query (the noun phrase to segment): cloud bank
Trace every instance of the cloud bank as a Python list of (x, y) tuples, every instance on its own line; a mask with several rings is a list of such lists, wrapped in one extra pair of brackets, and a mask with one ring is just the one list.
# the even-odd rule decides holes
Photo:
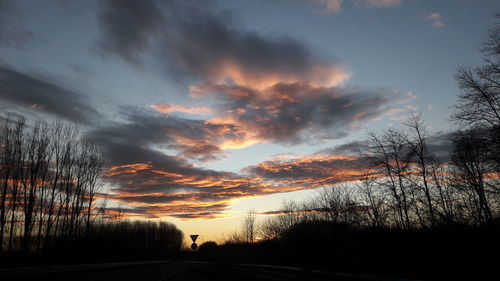
[(84, 124), (89, 124), (100, 116), (99, 112), (90, 104), (88, 96), (65, 88), (52, 81), (47, 80), (33, 75), (17, 71), (9, 67), (0, 65), (0, 99), (6, 102), (26, 108), (28, 108), (34, 111), (48, 114), (62, 118), (71, 121)]

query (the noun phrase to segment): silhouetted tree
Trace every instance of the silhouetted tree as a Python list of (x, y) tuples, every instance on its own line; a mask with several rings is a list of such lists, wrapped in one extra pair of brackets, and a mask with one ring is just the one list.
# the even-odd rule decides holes
[[(454, 180), (453, 185), (466, 199), (462, 204), (468, 212), (472, 220), (477, 223), (489, 222), (493, 217), (495, 209), (493, 205), (498, 203), (498, 192), (500, 188), (498, 180), (500, 172), (500, 64), (500, 22), (488, 30), (488, 36), (483, 43), (481, 50), (484, 57), (483, 65), (475, 67), (460, 67), (455, 77), (461, 92), (458, 97), (458, 101), (452, 119), (461, 126), (461, 130), (453, 136), (453, 143), (452, 160), (454, 172)], [(500, 19), (500, 13), (495, 16)]]
[(388, 217), (388, 208), (386, 200), (386, 195), (380, 186), (375, 177), (369, 175), (367, 172), (357, 184), (359, 195), (359, 205), (363, 207), (362, 213), (360, 215), (369, 226), (374, 227), (382, 227), (386, 225)]
[(355, 189), (351, 186), (347, 184), (338, 184), (324, 189), (320, 191), (319, 195), (312, 200), (316, 203), (312, 205), (315, 206), (314, 210), (319, 212), (319, 214), (323, 214), (324, 219), (336, 223), (355, 224), (359, 223), (358, 208), (361, 207), (357, 204)]
[(29, 252), (33, 249), (40, 250), (44, 244), (48, 246), (55, 237), (64, 237), (68, 239), (74, 239), (89, 231), (92, 220), (96, 214), (95, 201), (95, 195), (101, 185), (101, 177), (104, 170), (103, 158), (95, 145), (88, 141), (82, 141), (75, 126), (56, 122), (50, 125), (40, 120), (29, 125), (23, 118), (16, 120), (6, 118), (3, 122), (0, 133), (0, 241), (0, 253), (6, 245), (8, 253), (19, 249), (25, 252)]
[[(459, 87), (462, 91), (458, 97), (460, 102), (455, 106), (456, 110), (452, 117), (456, 121), (463, 126), (498, 126), (500, 123), (500, 23), (497, 23), (494, 27), (489, 30), (487, 39), (483, 43), (481, 50), (485, 58), (483, 66), (473, 67), (460, 67), (455, 77)], [(500, 19), (500, 12), (496, 17)]]
[(265, 238), (279, 238), (294, 225), (300, 222), (307, 221), (310, 217), (305, 210), (309, 210), (309, 206), (307, 203), (307, 207), (301, 206), (295, 202), (291, 201), (284, 201), (281, 206), (280, 210), (277, 211), (277, 214), (267, 217), (263, 222), (260, 227), (261, 230)]
[(452, 160), (454, 169), (455, 169), (453, 174), (455, 178), (454, 186), (465, 195), (464, 197), (468, 202), (468, 210), (470, 211), (471, 217), (475, 222), (480, 223), (491, 221), (492, 217), (492, 212), (488, 198), (487, 180), (487, 176), (490, 171), (485, 147), (487, 144), (479, 129), (471, 129), (466, 131), (457, 133), (453, 140)]
[(382, 170), (384, 174), (382, 185), (388, 190), (397, 214), (397, 221), (400, 226), (407, 229), (411, 227), (410, 208), (411, 203), (408, 194), (408, 186), (406, 183), (406, 174), (409, 170), (410, 164), (409, 160), (410, 156), (410, 152), (402, 132), (391, 129), (385, 131), (380, 137), (374, 133), (370, 133), (370, 154), (374, 160), (374, 164)]
[(251, 243), (254, 242), (255, 237), (257, 228), (256, 221), (256, 215), (255, 210), (251, 209), (253, 210), (248, 211), (245, 217), (244, 216), (243, 227), (243, 231), (246, 241)]
[[(413, 164), (416, 177), (412, 184), (417, 188), (412, 188), (411, 190), (417, 193), (422, 192), (424, 200), (416, 200), (422, 202), (424, 206), (426, 206), (429, 217), (430, 224), (435, 227), (436, 223), (436, 217), (435, 213), (431, 182), (431, 173), (430, 169), (433, 158), (427, 147), (427, 133), (425, 125), (420, 115), (412, 112), (408, 120), (404, 124), (409, 130), (409, 134), (403, 135), (409, 148), (409, 152), (411, 156), (410, 160)], [(426, 224), (425, 223), (420, 216), (421, 220), (421, 224)], [(415, 207), (418, 208), (419, 204), (416, 204)], [(418, 215), (420, 213), (417, 208)], [(416, 195), (419, 197), (420, 193)]]

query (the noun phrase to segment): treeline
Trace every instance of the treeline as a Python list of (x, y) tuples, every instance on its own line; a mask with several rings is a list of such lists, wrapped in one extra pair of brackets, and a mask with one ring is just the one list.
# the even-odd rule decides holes
[[(265, 239), (247, 243), (244, 236), (231, 236), (229, 240), (219, 244), (211, 241), (201, 244), (197, 252), (186, 253), (185, 257), (197, 260), (235, 264), (259, 264), (289, 266), (340, 273), (359, 274), (372, 276), (366, 279), (383, 280), (395, 280), (399, 278), (408, 278), (420, 280), (490, 280), (497, 272), (497, 263), (493, 256), (500, 251), (498, 236), (500, 232), (500, 224), (497, 220), (482, 226), (456, 225), (440, 225), (433, 228), (425, 228), (405, 230), (401, 229), (365, 227), (317, 219), (313, 220), (309, 219), (296, 222), (274, 239)], [(381, 277), (394, 277), (385, 279)]]
[(67, 262), (68, 256), (71, 257), (71, 263), (84, 262), (90, 262), (95, 263), (109, 261), (128, 261), (162, 259), (176, 257), (181, 251), (184, 235), (174, 224), (166, 222), (140, 221), (123, 221), (101, 220), (93, 225), (92, 229), (88, 235), (73, 239), (59, 239), (49, 248), (45, 250), (44, 255), (50, 258), (51, 263), (63, 263)]
[(0, 134), (0, 159), (1, 163), (0, 178), (0, 252), (10, 254), (14, 252), (38, 252), (45, 246), (49, 245), (61, 237), (74, 238), (87, 235), (100, 210), (95, 208), (96, 196), (101, 186), (101, 179), (104, 169), (104, 160), (96, 146), (92, 142), (80, 140), (77, 128), (73, 125), (57, 122), (49, 124), (39, 121), (29, 125), (23, 117), (15, 120), (7, 118), (3, 121)]
[(11, 261), (14, 256), (20, 257), (20, 262), (26, 262), (26, 256), (50, 256), (52, 260), (63, 257), (65, 262), (72, 260), (87, 261), (96, 261), (98, 258), (90, 252), (99, 253), (99, 257), (117, 258), (122, 259), (155, 257), (173, 254), (180, 250), (183, 233), (172, 224), (161, 222), (141, 222), (121, 221), (105, 214), (106, 199), (100, 192), (102, 188), (102, 177), (105, 170), (105, 164), (101, 151), (91, 141), (82, 139), (76, 126), (58, 121), (51, 123), (40, 121), (29, 123), (23, 118), (14, 119), (4, 118), (0, 128), (0, 257), (7, 257)]
[(499, 138), (493, 138), (493, 129), (473, 129), (456, 133), (452, 137), (449, 157), (441, 159), (429, 151), (425, 127), (419, 117), (414, 115), (407, 124), (408, 131), (390, 129), (379, 135), (371, 134), (367, 153), (363, 158), (372, 163), (372, 168), (367, 170), (361, 180), (337, 185), (324, 189), (314, 198), (305, 202), (285, 202), (278, 214), (270, 217), (261, 224), (261, 234), (268, 238), (278, 237), (294, 225), (302, 222), (319, 220), (372, 228), (414, 229), (421, 228), (430, 228), (446, 225), (482, 225), (490, 223), (500, 215), (500, 164), (498, 160), (499, 150), (494, 150)]

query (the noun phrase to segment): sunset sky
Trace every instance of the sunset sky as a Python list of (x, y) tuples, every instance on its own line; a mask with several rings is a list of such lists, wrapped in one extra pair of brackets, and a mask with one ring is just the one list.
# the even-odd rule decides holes
[(0, 112), (2, 117), (23, 115), (29, 119), (62, 120), (78, 123), (83, 138), (94, 140), (104, 153), (107, 166), (104, 191), (109, 197), (108, 210), (111, 214), (120, 208), (126, 217), (141, 219), (160, 219), (173, 222), (187, 234), (200, 234), (201, 241), (216, 239), (240, 228), (241, 216), (251, 209), (263, 214), (279, 209), (282, 200), (304, 200), (315, 194), (319, 188), (357, 179), (370, 165), (359, 153), (368, 132), (377, 132), (400, 124), (410, 111), (421, 112), (431, 132), (436, 133), (435, 148), (440, 149), (439, 135), (453, 129), (448, 119), (458, 91), (453, 76), (459, 66), (481, 64), (480, 45), (500, 8), (499, 0), (325, 0), (131, 1), (18, 1), (0, 0)]

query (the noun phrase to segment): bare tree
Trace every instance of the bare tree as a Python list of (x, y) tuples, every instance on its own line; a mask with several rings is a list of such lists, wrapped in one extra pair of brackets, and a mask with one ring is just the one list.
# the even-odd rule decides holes
[(437, 191), (436, 209), (436, 213), (438, 214), (440, 221), (444, 221), (446, 223), (451, 223), (455, 222), (456, 218), (456, 206), (457, 196), (452, 184), (452, 171), (449, 163), (440, 162), (434, 159), (430, 164), (430, 169), (431, 178)]
[(386, 225), (388, 213), (386, 200), (385, 196), (386, 196), (375, 178), (366, 173), (362, 178), (357, 184), (359, 192), (360, 204), (363, 208), (361, 215), (370, 227), (382, 227)]
[(454, 138), (452, 154), (452, 161), (455, 169), (454, 174), (455, 180), (454, 184), (457, 189), (465, 194), (465, 198), (469, 203), (469, 209), (473, 219), (478, 223), (483, 223), (491, 221), (492, 217), (492, 212), (487, 194), (486, 181), (486, 176), (489, 171), (488, 160), (485, 151), (487, 144), (478, 129), (457, 133)]
[(408, 186), (405, 184), (406, 180), (406, 174), (410, 166), (409, 159), (410, 153), (402, 133), (396, 130), (391, 129), (384, 132), (383, 136), (379, 136), (373, 133), (370, 134), (370, 154), (373, 158), (376, 166), (380, 167), (384, 173), (383, 184), (387, 189), (393, 200), (397, 215), (397, 221), (400, 226), (407, 229), (411, 227), (410, 208), (410, 202), (408, 194)]
[[(76, 127), (58, 122), (49, 125), (40, 121), (29, 124), (22, 118), (16, 121), (5, 119), (0, 134), (0, 252), (6, 246), (9, 253), (19, 249), (25, 252), (35, 249), (39, 251), (43, 245), (49, 245), (53, 238), (64, 237), (68, 239), (76, 239), (89, 230), (95, 216), (101, 212), (95, 206), (96, 201), (95, 197), (101, 185), (101, 177), (104, 170), (104, 162), (100, 152), (92, 142), (80, 140)], [(31, 239), (36, 235), (36, 240)]]
[(417, 177), (413, 184), (417, 187), (417, 191), (421, 190), (423, 192), (424, 198), (423, 202), (427, 209), (429, 215), (429, 219), (432, 226), (436, 226), (436, 217), (433, 202), (433, 197), (431, 193), (431, 182), (430, 184), (431, 177), (429, 169), (430, 164), (433, 160), (433, 158), (427, 147), (427, 133), (425, 125), (420, 114), (412, 112), (409, 119), (404, 123), (410, 130), (410, 135), (404, 135), (412, 157), (412, 162), (415, 162), (415, 169)]
[(338, 184), (333, 186), (323, 189), (315, 199), (316, 210), (325, 216), (326, 220), (336, 223), (354, 224), (359, 223), (357, 211), (358, 211), (359, 206), (355, 197), (355, 189), (347, 184)]
[(285, 201), (281, 204), (281, 208), (274, 214), (265, 219), (260, 228), (265, 238), (279, 238), (287, 231), (292, 227), (297, 224), (306, 220), (310, 216), (303, 216), (305, 212), (296, 202), (290, 201)]
[(247, 242), (253, 243), (255, 238), (257, 228), (256, 223), (256, 214), (255, 210), (251, 209), (253, 210), (248, 211), (245, 217), (244, 216), (243, 227), (243, 232)]
[(27, 252), (30, 241), (35, 220), (37, 215), (41, 217), (41, 210), (36, 210), (37, 201), (43, 202), (43, 196), (40, 196), (40, 189), (43, 189), (48, 171), (48, 167), (49, 161), (48, 156), (49, 138), (47, 132), (47, 125), (39, 121), (29, 128), (26, 138), (26, 143), (24, 147), (24, 153), (26, 153), (26, 160), (24, 164), (22, 179), (23, 200), (22, 209), (24, 215), (23, 228), (24, 226), (22, 245), (23, 250)]
[[(487, 39), (483, 43), (481, 50), (485, 58), (484, 65), (477, 67), (461, 67), (456, 73), (455, 78), (462, 92), (458, 97), (459, 99), (458, 104), (455, 106), (456, 110), (452, 116), (453, 120), (466, 127), (473, 126), (498, 126), (500, 123), (500, 23), (497, 22), (495, 26), (489, 30)], [(500, 12), (497, 16), (500, 20)]]

